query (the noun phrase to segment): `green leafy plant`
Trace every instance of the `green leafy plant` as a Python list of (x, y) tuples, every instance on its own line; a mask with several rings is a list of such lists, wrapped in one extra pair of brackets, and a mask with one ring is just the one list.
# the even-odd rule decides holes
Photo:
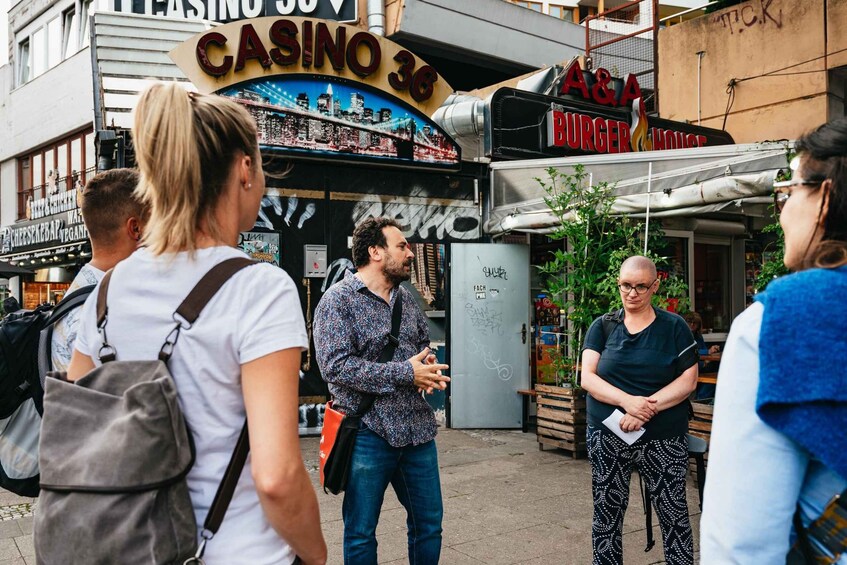
[[(771, 216), (771, 223), (762, 228), (762, 233), (776, 234), (776, 239), (763, 249), (763, 263), (754, 283), (754, 291), (759, 292), (764, 290), (771, 281), (790, 272), (784, 264), (784, 255), (785, 249), (784, 234), (774, 202), (769, 208)], [(791, 180), (790, 168), (785, 172), (781, 172), (776, 176), (777, 181)], [(789, 164), (795, 156), (794, 152), (788, 152), (787, 157)]]
[(776, 233), (777, 239), (766, 247), (763, 254), (763, 263), (754, 283), (754, 288), (757, 293), (764, 290), (771, 281), (784, 275), (790, 272), (784, 264), (784, 254), (785, 250), (784, 233), (778, 219), (774, 219), (774, 221), (763, 228), (761, 233)]
[[(588, 328), (596, 317), (620, 305), (620, 295), (617, 288), (617, 278), (622, 262), (630, 255), (643, 254), (640, 224), (625, 215), (614, 215), (612, 211), (614, 185), (604, 182), (592, 186), (587, 182), (588, 176), (583, 166), (575, 165), (572, 173), (565, 173), (553, 168), (546, 169), (547, 179), (535, 178), (546, 193), (545, 203), (557, 220), (555, 230), (548, 236), (554, 240), (565, 241), (567, 246), (552, 252), (552, 258), (538, 268), (544, 280), (543, 287), (549, 298), (567, 313), (566, 339), (561, 348), (550, 353), (558, 384), (568, 383), (578, 387), (578, 358)], [(660, 286), (660, 294), (654, 298), (659, 306), (666, 307), (668, 298), (679, 299), (683, 306), (688, 305), (687, 287), (680, 277)], [(660, 226), (654, 224), (650, 240), (656, 245), (664, 245)], [(647, 255), (658, 264), (665, 262), (649, 250)]]

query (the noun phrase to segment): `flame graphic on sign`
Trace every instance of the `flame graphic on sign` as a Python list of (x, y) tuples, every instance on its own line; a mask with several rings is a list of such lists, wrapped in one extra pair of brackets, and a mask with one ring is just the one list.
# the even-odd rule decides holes
[(631, 132), (631, 147), (633, 151), (648, 151), (652, 150), (652, 141), (648, 133), (649, 132), (647, 115), (643, 106), (643, 99), (639, 98), (633, 102), (632, 111), (632, 120), (630, 128)]

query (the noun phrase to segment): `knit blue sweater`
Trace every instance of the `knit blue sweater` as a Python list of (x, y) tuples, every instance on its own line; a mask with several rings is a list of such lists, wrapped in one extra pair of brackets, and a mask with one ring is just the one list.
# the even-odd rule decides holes
[(775, 280), (756, 298), (765, 305), (759, 342), (760, 380), (756, 405), (758, 414), (764, 422), (789, 437), (842, 477), (847, 478), (847, 266), (834, 269), (815, 269), (804, 271)]

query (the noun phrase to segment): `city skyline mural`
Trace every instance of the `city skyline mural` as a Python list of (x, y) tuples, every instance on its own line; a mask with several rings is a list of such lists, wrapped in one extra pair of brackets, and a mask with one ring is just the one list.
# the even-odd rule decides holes
[(350, 160), (360, 160), (456, 169), (460, 164), (460, 151), (456, 143), (432, 121), (401, 101), (368, 86), (341, 79), (309, 75), (292, 75), (259, 79), (238, 84), (219, 92), (241, 103), (256, 120), (262, 149), (302, 155), (318, 155)]

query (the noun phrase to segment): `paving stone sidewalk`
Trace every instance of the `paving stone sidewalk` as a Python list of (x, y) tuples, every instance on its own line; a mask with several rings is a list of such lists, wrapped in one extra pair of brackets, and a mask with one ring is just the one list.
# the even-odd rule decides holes
[[(589, 463), (585, 460), (573, 460), (560, 450), (539, 451), (534, 435), (511, 431), (471, 430), (441, 430), (437, 439), (445, 510), (442, 561), (444, 565), (492, 564), (585, 565), (592, 563), (590, 538), (592, 507)], [(34, 565), (32, 542), (32, 499), (24, 499), (0, 490), (0, 565)], [(637, 477), (634, 473), (629, 505), (624, 524), (624, 550), (626, 565), (664, 564), (659, 527), (653, 526), (657, 545), (648, 553), (644, 552), (646, 540), (645, 521)], [(406, 564), (405, 511), (389, 488), (384, 505), (378, 533), (380, 563)], [(342, 565), (342, 543), (341, 498), (318, 491), (324, 532), (329, 548), (329, 564)], [(317, 490), (317, 438), (304, 438), (301, 443), (304, 460)], [(697, 551), (700, 516), (695, 485), (689, 477), (688, 498)]]

